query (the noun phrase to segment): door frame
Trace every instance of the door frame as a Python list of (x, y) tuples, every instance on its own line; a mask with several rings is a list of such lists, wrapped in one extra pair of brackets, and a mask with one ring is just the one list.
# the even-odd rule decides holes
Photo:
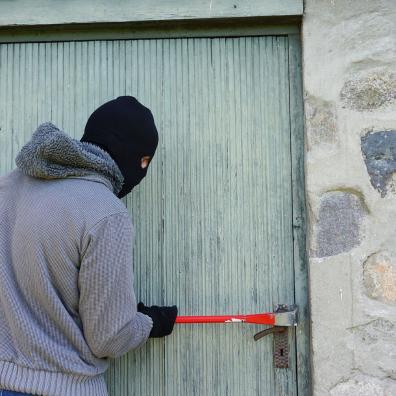
[(289, 76), (289, 115), (291, 152), (292, 196), (292, 224), (294, 268), (294, 288), (295, 302), (299, 307), (299, 323), (295, 330), (296, 348), (296, 365), (297, 391), (299, 396), (311, 395), (310, 321), (308, 297), (308, 265), (306, 249), (306, 196), (304, 166), (305, 145), (304, 140), (304, 118), (302, 76), (302, 53), (300, 19), (296, 17), (283, 17), (280, 23), (278, 19), (264, 17), (251, 17), (247, 18), (236, 18), (175, 21), (104, 23), (18, 26), (0, 27), (0, 44), (13, 43), (94, 40), (108, 40), (164, 38), (217, 37), (230, 37), (276, 35), (288, 36)]

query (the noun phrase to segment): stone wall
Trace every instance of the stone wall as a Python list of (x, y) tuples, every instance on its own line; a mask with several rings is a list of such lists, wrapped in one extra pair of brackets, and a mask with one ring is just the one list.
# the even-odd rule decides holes
[(312, 326), (312, 361), (314, 395), (325, 395), (396, 395), (396, 136), (396, 2), (392, 0), (306, 0), (302, 30), (304, 95), (306, 135), (306, 184), (308, 212), (308, 231), (311, 322)]

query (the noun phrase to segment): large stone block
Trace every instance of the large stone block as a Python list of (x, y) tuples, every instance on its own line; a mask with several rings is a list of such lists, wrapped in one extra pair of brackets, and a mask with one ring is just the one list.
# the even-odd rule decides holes
[(336, 140), (336, 111), (334, 103), (329, 102), (313, 96), (308, 96), (305, 100), (305, 110), (307, 129), (307, 143), (309, 151), (315, 146), (322, 143), (333, 144)]
[[(396, 379), (396, 326), (391, 319), (387, 319), (384, 317), (370, 320), (368, 316), (367, 322), (350, 327), (348, 329), (352, 336), (350, 340), (349, 348), (353, 350), (355, 362), (354, 367), (359, 370), (381, 378), (386, 377)], [(394, 307), (389, 307), (389, 309), (383, 309), (377, 312), (372, 311), (371, 315), (379, 314), (392, 316), (391, 311)]]
[(392, 187), (393, 181), (392, 176), (396, 171), (396, 131), (392, 130), (388, 131), (381, 131), (369, 133), (361, 138), (361, 148), (367, 169), (370, 176), (371, 183), (380, 193), (383, 198)]
[(385, 252), (381, 252), (372, 255), (365, 261), (363, 268), (363, 280), (367, 297), (387, 303), (396, 303), (396, 264), (395, 259)]
[(356, 194), (344, 191), (332, 191), (324, 194), (321, 198), (318, 218), (316, 244), (314, 251), (314, 256), (319, 257), (324, 257), (331, 256), (345, 252), (360, 244), (361, 238), (361, 228), (362, 219), (365, 214), (365, 208), (360, 199)]
[(362, 75), (358, 76), (345, 82), (340, 94), (341, 99), (345, 107), (360, 111), (369, 111), (377, 109), (395, 100), (396, 98), (396, 74), (382, 71), (373, 71)]
[(381, 380), (377, 378), (365, 375), (358, 375), (352, 379), (348, 380), (337, 385), (330, 391), (330, 396), (394, 396), (396, 391), (396, 383), (391, 380), (383, 379)]

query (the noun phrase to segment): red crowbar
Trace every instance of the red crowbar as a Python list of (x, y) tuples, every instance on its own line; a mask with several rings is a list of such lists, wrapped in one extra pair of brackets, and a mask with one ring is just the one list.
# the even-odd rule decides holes
[(241, 323), (239, 322), (265, 325), (282, 326), (297, 326), (298, 317), (298, 310), (296, 305), (279, 305), (274, 312), (270, 312), (254, 314), (240, 315), (193, 316), (177, 316), (176, 323), (182, 324), (207, 323)]
[(275, 307), (274, 312), (268, 312), (255, 314), (239, 315), (195, 316), (177, 316), (176, 323), (180, 324), (213, 323), (249, 323), (265, 325), (271, 325), (272, 327), (264, 329), (254, 335), (254, 340), (257, 341), (270, 334), (273, 334), (273, 354), (275, 367), (280, 368), (289, 368), (289, 343), (288, 338), (290, 326), (297, 326), (298, 322), (298, 307), (295, 305), (288, 305), (282, 304)]

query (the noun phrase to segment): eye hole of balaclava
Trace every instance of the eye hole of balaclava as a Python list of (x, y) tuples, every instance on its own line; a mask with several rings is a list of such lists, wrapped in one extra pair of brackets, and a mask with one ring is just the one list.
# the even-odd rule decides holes
[[(124, 181), (122, 189), (117, 195), (120, 199), (127, 194), (146, 176), (149, 165), (155, 153), (158, 143), (158, 134), (151, 111), (132, 96), (120, 96), (115, 99), (105, 103), (96, 109), (90, 116), (87, 121), (81, 141), (89, 142), (99, 146), (110, 154), (120, 169), (124, 177)], [(149, 155), (151, 158), (146, 168), (141, 168), (141, 158)]]

